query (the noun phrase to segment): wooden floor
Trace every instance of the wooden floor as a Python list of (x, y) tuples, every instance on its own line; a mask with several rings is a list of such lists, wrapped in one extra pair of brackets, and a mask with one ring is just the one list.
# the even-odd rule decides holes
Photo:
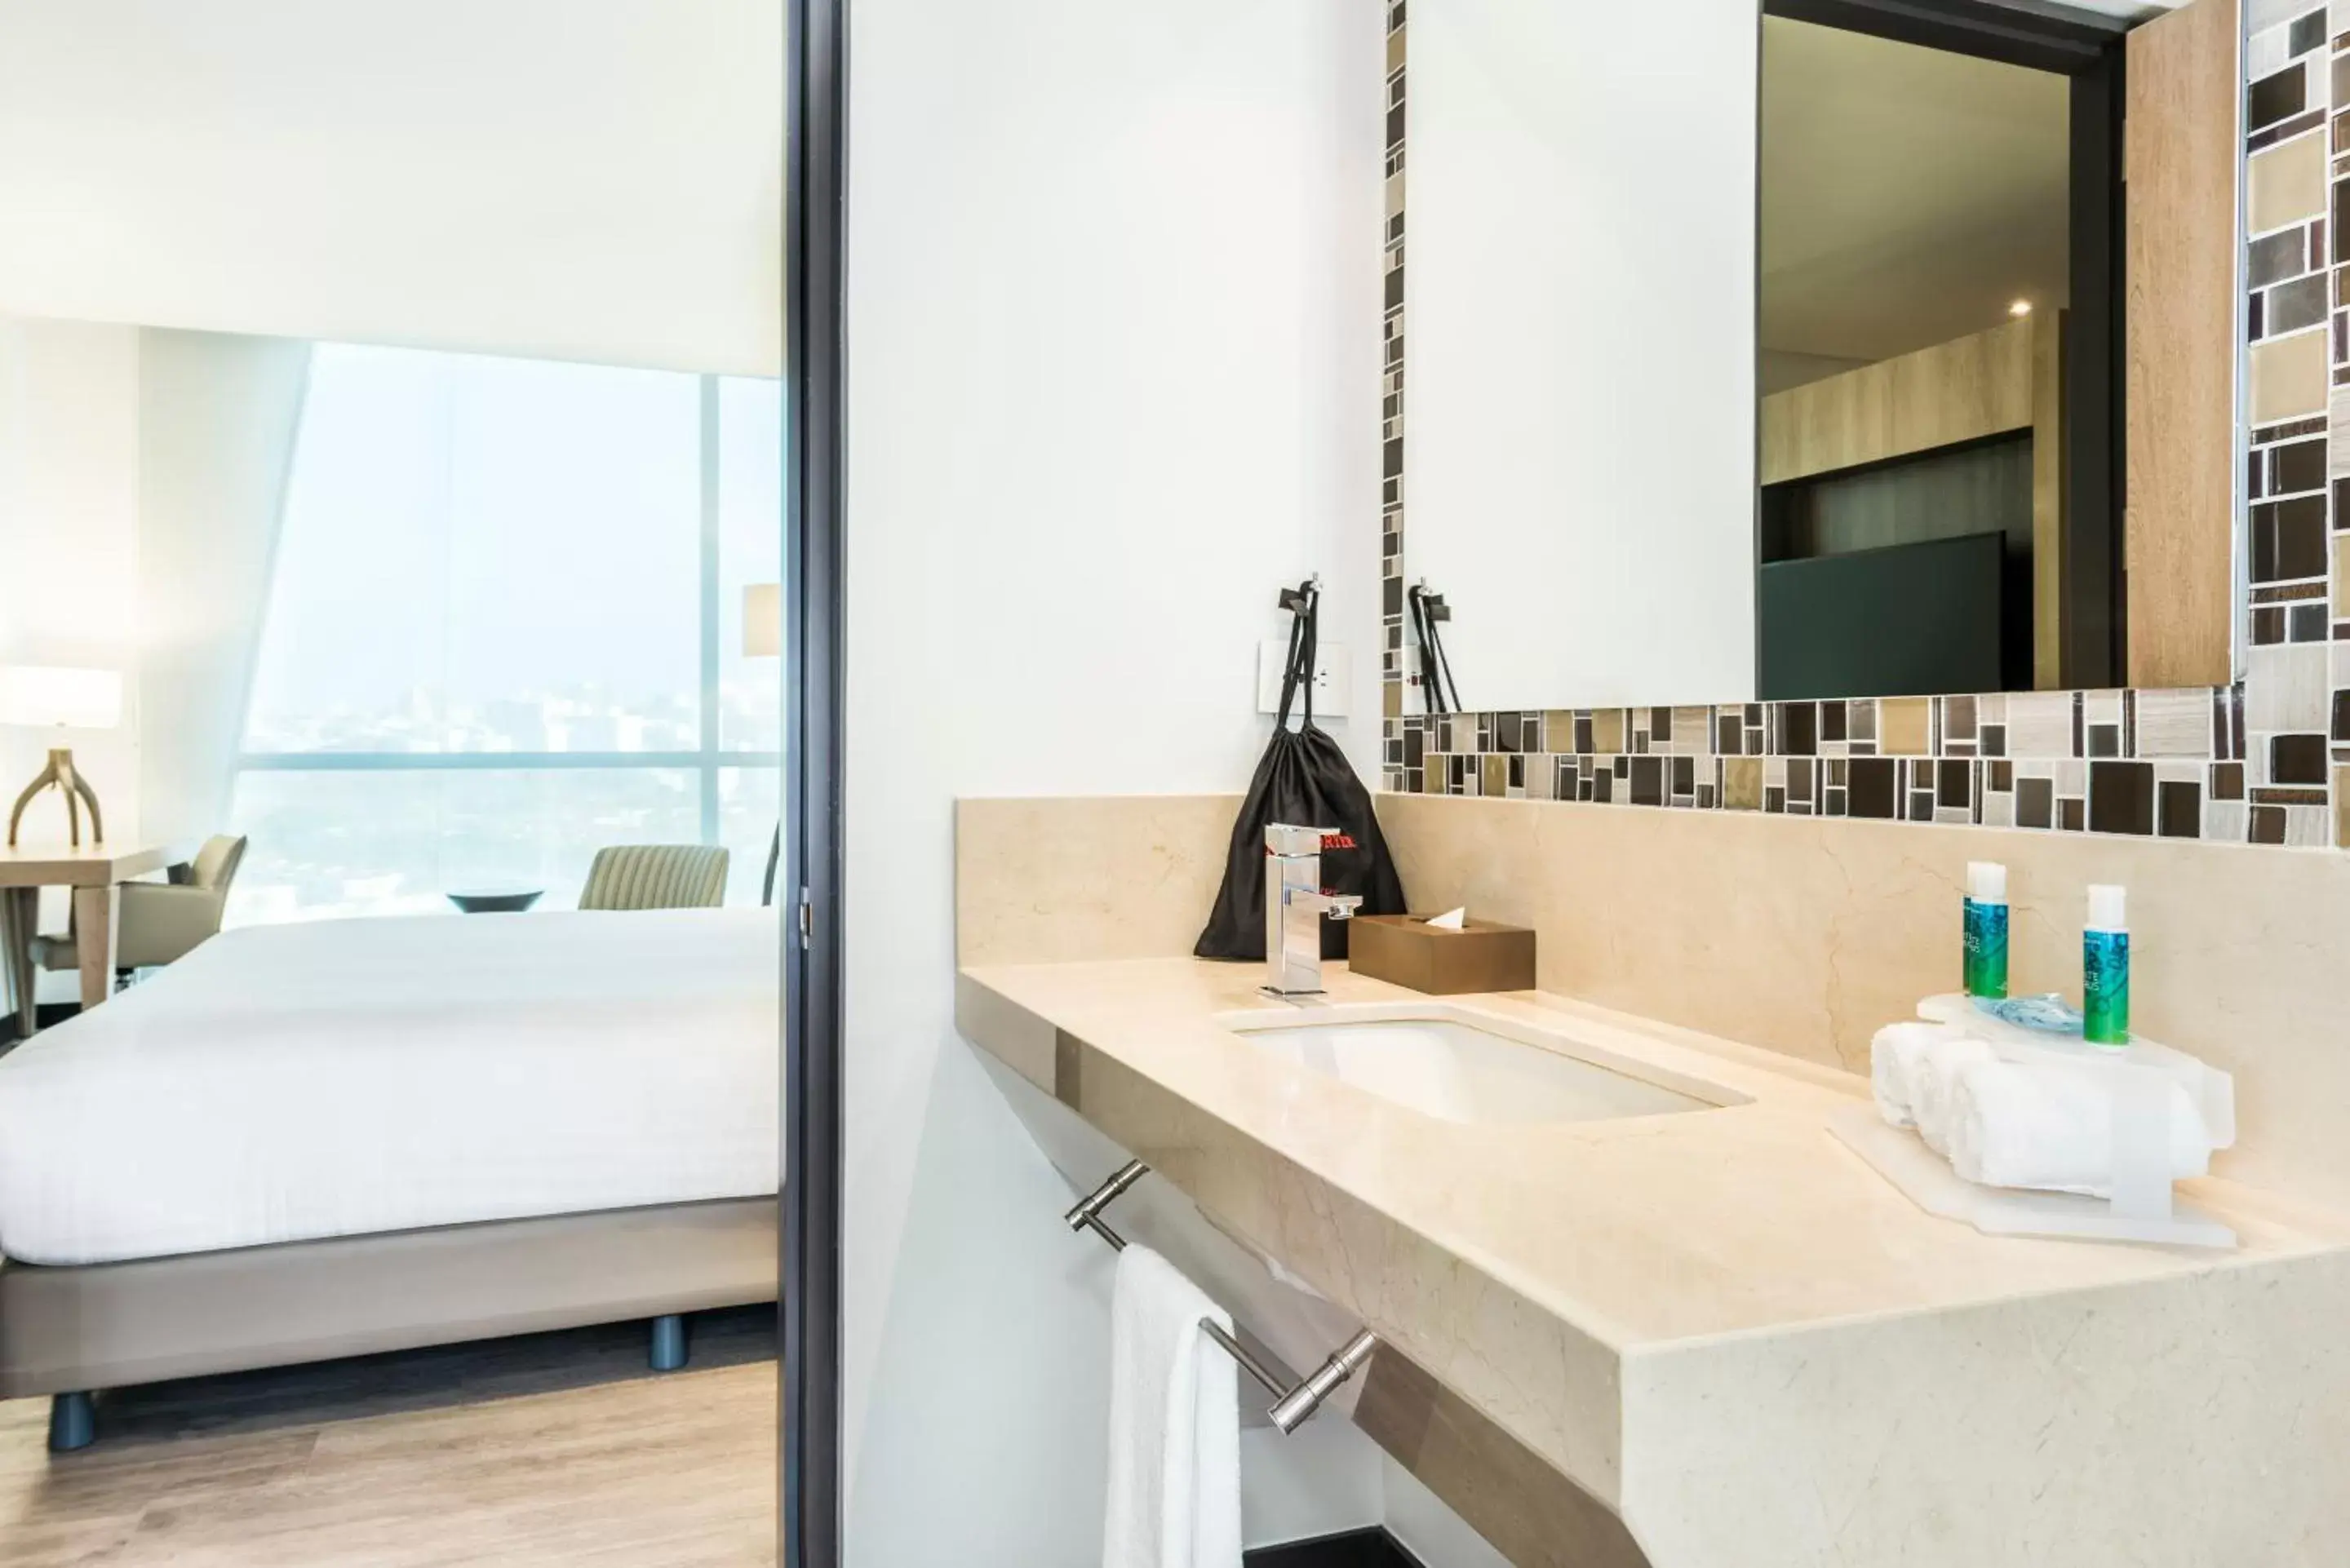
[(466, 1563), (697, 1568), (775, 1563), (777, 1386), (774, 1308), (697, 1315), (688, 1369), (660, 1376), (647, 1371), (644, 1326), (623, 1325), (123, 1390), (99, 1398), (98, 1444), (75, 1455), (46, 1452), (47, 1400), (0, 1401), (0, 1568), (78, 1564), (183, 1568), (409, 1568)]

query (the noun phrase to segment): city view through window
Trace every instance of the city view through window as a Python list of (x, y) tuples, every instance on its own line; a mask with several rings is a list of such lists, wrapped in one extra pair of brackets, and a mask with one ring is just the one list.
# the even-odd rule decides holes
[(449, 891), (494, 887), (543, 888), (546, 909), (575, 903), (595, 850), (608, 844), (718, 842), (732, 850), (728, 901), (755, 903), (780, 806), (781, 660), (744, 654), (743, 588), (781, 579), (781, 401), (776, 381), (322, 344), (315, 352), (283, 514), (235, 786), (234, 821), (253, 839), (230, 912), (234, 923), (447, 909)]

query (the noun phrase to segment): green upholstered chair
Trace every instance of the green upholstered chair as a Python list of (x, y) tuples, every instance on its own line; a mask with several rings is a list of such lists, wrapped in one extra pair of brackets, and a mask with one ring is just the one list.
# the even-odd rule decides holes
[[(170, 867), (167, 883), (131, 881), (120, 887), (115, 964), (118, 976), (173, 962), (220, 930), (230, 888), (248, 845), (244, 836), (214, 836), (204, 843), (192, 861)], [(46, 970), (71, 971), (79, 967), (78, 933), (70, 924), (67, 935), (36, 937), (33, 949), (36, 961)]]
[(597, 853), (577, 907), (584, 910), (634, 910), (718, 907), (723, 903), (730, 852), (722, 846), (683, 845), (607, 846)]

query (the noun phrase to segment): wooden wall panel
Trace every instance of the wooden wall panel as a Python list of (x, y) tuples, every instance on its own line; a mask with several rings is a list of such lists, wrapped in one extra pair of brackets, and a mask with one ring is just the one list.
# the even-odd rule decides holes
[(1760, 415), (1761, 483), (1768, 485), (2030, 427), (2033, 423), (2033, 322), (2027, 318), (1773, 394), (1762, 400)]
[(2126, 188), (2126, 496), (2124, 517), (2129, 684), (2142, 688), (2224, 684), (2232, 678), (2236, 417), (2236, 301), (2239, 23), (2238, 0), (2197, 0), (2134, 30), (2127, 39), (2125, 163)]
[(1894, 388), (1893, 441), (1897, 452), (1917, 452), (2028, 427), (2033, 421), (2032, 352), (2034, 321), (2023, 318), (1887, 361)]
[(1762, 408), (1761, 483), (1767, 484), (1804, 474), (1856, 465), (1892, 448), (1892, 381), (1887, 367), (1877, 363), (1764, 398)]

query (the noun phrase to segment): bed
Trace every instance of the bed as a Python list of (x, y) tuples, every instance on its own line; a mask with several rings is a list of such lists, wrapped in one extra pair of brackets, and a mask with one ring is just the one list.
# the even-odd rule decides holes
[(69, 1449), (88, 1438), (91, 1390), (139, 1382), (629, 1318), (653, 1319), (656, 1366), (682, 1363), (682, 1313), (775, 1299), (780, 1151), (779, 929), (774, 910), (696, 909), (335, 921), (232, 930), (115, 999), (0, 1056), (0, 1398), (53, 1394), (52, 1445)]

